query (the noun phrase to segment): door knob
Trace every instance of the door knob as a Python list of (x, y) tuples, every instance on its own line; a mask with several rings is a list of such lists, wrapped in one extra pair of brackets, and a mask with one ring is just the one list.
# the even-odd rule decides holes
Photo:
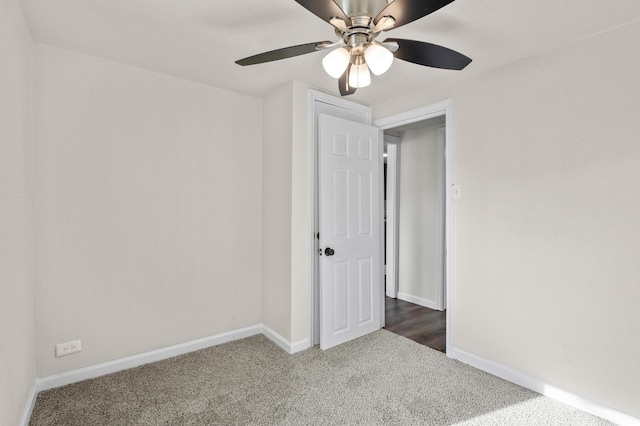
[(326, 256), (333, 256), (335, 253), (335, 251), (329, 247), (327, 247), (324, 252)]

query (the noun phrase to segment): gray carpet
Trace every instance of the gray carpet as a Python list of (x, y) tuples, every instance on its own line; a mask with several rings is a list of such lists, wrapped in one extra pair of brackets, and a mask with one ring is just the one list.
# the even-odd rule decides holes
[(39, 393), (30, 425), (325, 425), (329, 424), (368, 425), (604, 425), (610, 423), (450, 359), (443, 354), (386, 331), (382, 330), (371, 335), (323, 352), (316, 348), (294, 355), (287, 354), (263, 336), (256, 336), (125, 371)]

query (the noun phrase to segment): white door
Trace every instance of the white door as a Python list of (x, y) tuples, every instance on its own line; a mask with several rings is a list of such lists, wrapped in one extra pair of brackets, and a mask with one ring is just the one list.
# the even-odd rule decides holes
[(326, 115), (320, 115), (318, 128), (319, 154), (319, 188), (320, 216), (319, 221), (320, 243), (320, 346), (323, 350), (375, 331), (381, 328), (382, 293), (381, 190), (382, 158), (380, 132), (377, 128)]

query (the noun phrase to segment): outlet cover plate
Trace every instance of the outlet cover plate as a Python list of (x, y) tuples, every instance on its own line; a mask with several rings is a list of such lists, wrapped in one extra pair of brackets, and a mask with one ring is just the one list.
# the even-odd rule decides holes
[(55, 349), (56, 357), (60, 357), (72, 354), (72, 353), (76, 353), (81, 351), (81, 340), (76, 340), (67, 342), (64, 343), (56, 344)]

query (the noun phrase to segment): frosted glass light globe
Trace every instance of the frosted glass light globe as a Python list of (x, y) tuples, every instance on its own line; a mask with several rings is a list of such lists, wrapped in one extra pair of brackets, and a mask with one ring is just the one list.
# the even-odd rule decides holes
[(389, 50), (382, 46), (377, 44), (371, 44), (365, 51), (364, 56), (371, 72), (377, 75), (381, 75), (389, 69), (393, 61), (393, 54)]
[(324, 57), (322, 63), (325, 70), (331, 77), (338, 79), (346, 70), (350, 62), (351, 55), (347, 49), (343, 48), (339, 48), (334, 50)]
[(365, 87), (371, 85), (371, 79), (368, 67), (366, 63), (358, 65), (352, 65), (349, 73), (348, 80), (349, 86), (359, 88)]

